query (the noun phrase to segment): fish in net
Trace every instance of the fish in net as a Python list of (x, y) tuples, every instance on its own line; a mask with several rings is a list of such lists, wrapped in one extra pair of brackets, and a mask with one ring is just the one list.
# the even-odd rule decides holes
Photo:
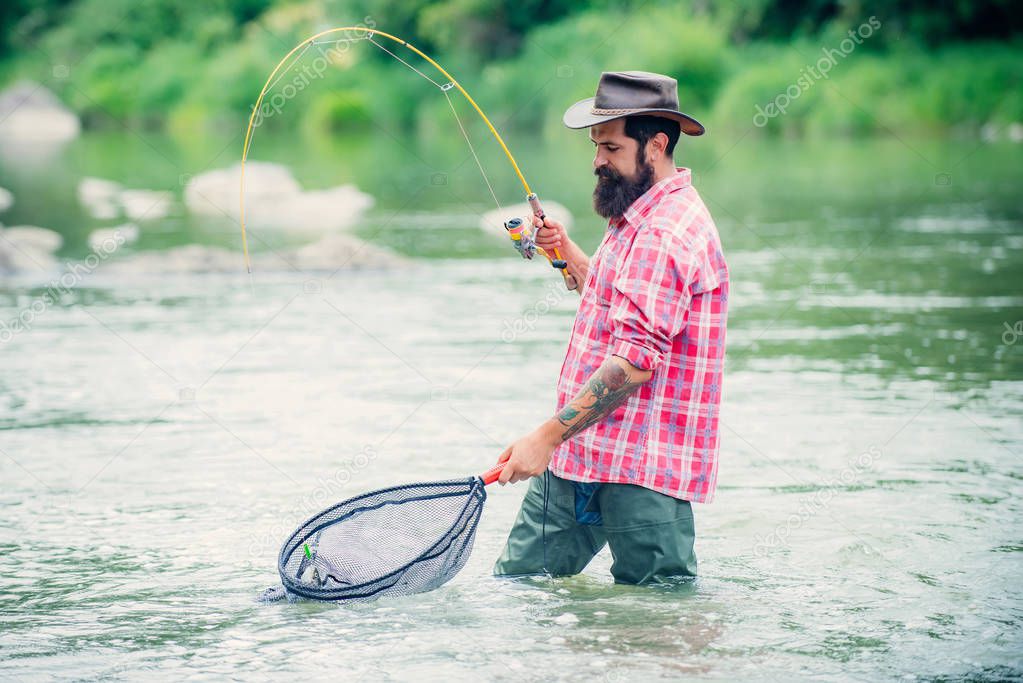
[(286, 540), (277, 560), (282, 585), (268, 589), (260, 598), (265, 601), (299, 598), (326, 601), (372, 600), (387, 595), (406, 595), (432, 590), (444, 584), (462, 569), (469, 558), (486, 498), (486, 485), (496, 480), (503, 468), (503, 463), (480, 476), (436, 482), (401, 485), (364, 494), (338, 503), (307, 520)]

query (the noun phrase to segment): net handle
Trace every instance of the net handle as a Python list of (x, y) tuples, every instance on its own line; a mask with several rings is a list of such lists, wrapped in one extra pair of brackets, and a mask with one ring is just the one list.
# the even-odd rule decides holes
[(499, 464), (483, 473), (480, 477), (485, 485), (491, 484), (497, 481), (507, 462), (503, 462)]

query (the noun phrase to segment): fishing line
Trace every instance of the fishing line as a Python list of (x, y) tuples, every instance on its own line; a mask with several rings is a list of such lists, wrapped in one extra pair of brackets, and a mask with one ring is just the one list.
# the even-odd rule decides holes
[(503, 208), (497, 198), (496, 194), (476, 152), (451, 100), (447, 93), (447, 89), (441, 89), (467, 144), (478, 168), (498, 209), (503, 211)]
[(406, 61), (374, 40), (370, 37), (368, 41), (438, 88), (444, 96), (449, 106), (461, 132), (468, 146), (478, 168), (498, 209), (504, 210), (484, 169), (482, 164), (450, 97), (447, 92), (454, 87), (454, 83), (440, 84)]
[(366, 39), (374, 45), (413, 71), (427, 80), (438, 88), (443, 90), (442, 86), (418, 69), (417, 69), (406, 61), (371, 38), (371, 37)]
[(276, 78), (267, 90), (268, 94), (287, 73), (289, 71), (296, 66), (302, 57), (312, 44), (311, 42), (306, 44), (306, 45), (302, 50), (292, 61), (286, 69), (282, 70), (281, 74)]
[[(251, 275), (251, 268), (245, 219), (245, 166), (251, 146), (258, 115), (265, 97), (298, 62), (312, 45), (321, 45), (330, 43), (319, 39), (338, 32), (361, 33), (363, 37), (345, 37), (343, 41), (367, 40), (439, 89), (444, 95), (477, 166), (498, 209), (503, 209), (487, 173), (448, 92), (452, 89), (457, 89), (480, 117), (504, 153), (525, 190), (527, 200), (534, 216), (543, 220), (545, 213), (508, 147), (488, 117), (467, 91), (434, 59), (407, 41), (382, 31), (361, 26), (332, 28), (322, 31), (300, 42), (280, 60), (267, 79), (252, 109), (243, 146), (239, 183), (239, 218), (246, 269)], [(542, 254), (555, 268), (559, 269), (568, 289), (576, 289), (577, 284), (566, 268), (566, 262), (562, 260), (558, 249), (553, 249), (553, 257), (535, 244), (535, 231), (521, 228), (513, 236), (510, 219), (505, 225), (509, 235), (524, 258), (531, 259), (534, 253)], [(446, 81), (439, 82), (376, 41), (373, 37), (380, 37), (396, 42), (415, 53), (443, 75)], [(320, 53), (329, 63), (330, 58), (319, 48)], [(336, 46), (341, 40), (332, 43)]]

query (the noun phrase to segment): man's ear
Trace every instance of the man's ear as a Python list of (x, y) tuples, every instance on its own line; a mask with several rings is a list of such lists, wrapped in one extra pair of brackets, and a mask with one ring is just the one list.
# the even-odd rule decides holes
[(662, 132), (658, 132), (647, 142), (647, 153), (648, 157), (652, 163), (656, 163), (665, 156), (665, 152), (668, 142), (668, 138), (666, 134)]

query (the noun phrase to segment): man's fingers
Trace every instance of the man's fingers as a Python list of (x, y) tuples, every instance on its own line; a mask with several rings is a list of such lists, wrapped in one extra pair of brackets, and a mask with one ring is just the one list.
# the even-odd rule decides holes
[(537, 226), (536, 243), (542, 248), (548, 251), (562, 248), (563, 243), (566, 237), (566, 234), (562, 225), (548, 218), (543, 223), (544, 229), (539, 229), (539, 225)]
[(553, 220), (548, 216), (542, 220), (534, 215), (533, 219), (534, 227), (538, 228), (542, 227), (546, 228), (546, 231), (552, 233), (559, 233), (563, 231), (564, 227), (560, 222)]
[(515, 472), (515, 465), (512, 463), (508, 463), (499, 476), (498, 482), (502, 485), (509, 483), (514, 483), (513, 476)]

